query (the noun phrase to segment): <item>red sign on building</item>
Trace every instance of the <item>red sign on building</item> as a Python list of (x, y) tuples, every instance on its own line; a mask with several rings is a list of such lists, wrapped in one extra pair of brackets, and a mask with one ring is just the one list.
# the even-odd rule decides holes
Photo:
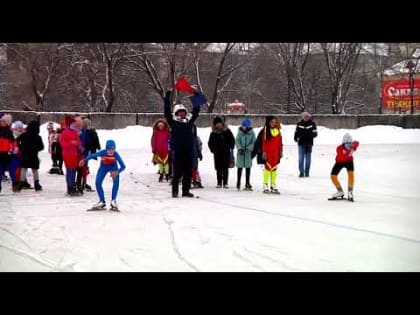
[[(391, 80), (382, 82), (382, 106), (384, 111), (391, 112), (401, 112), (410, 111), (411, 105), (411, 91), (410, 87), (409, 80)], [(420, 79), (416, 79), (414, 83), (413, 96), (413, 106), (415, 111), (420, 111)]]

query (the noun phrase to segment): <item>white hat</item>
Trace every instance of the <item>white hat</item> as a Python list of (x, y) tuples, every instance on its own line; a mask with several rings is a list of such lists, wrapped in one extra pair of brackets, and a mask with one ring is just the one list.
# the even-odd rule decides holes
[(310, 119), (311, 115), (309, 112), (306, 111), (301, 113), (302, 117), (309, 117)]
[(182, 104), (178, 104), (174, 106), (174, 114), (175, 116), (178, 112), (182, 110), (185, 111), (185, 112), (187, 115), (188, 111), (184, 105)]
[(351, 143), (353, 141), (351, 135), (348, 133), (347, 133), (343, 136), (343, 140), (342, 143)]
[(17, 129), (24, 128), (24, 123), (23, 125), (22, 121), (17, 121), (13, 122), (13, 123), (11, 127), (13, 129)]

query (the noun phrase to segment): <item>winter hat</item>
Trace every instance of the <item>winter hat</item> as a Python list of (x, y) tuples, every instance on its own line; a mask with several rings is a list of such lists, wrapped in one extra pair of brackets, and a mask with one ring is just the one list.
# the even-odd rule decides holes
[(82, 122), (83, 126), (83, 128), (89, 129), (90, 127), (91, 129), (91, 120), (87, 118), (84, 118)]
[(343, 136), (343, 140), (342, 143), (352, 143), (353, 140), (352, 139), (351, 135), (348, 133), (347, 133)]
[(246, 118), (242, 121), (241, 126), (247, 127), (251, 127), (251, 121), (247, 118)]
[(224, 124), (223, 119), (218, 116), (214, 118), (213, 121), (213, 126), (214, 126), (219, 123), (220, 123)]
[(47, 129), (54, 129), (54, 125), (53, 122), (49, 121), (51, 122), (48, 122), (47, 127)]
[(0, 120), (3, 121), (9, 126), (12, 124), (12, 116), (9, 114), (4, 114), (1, 118)]
[(116, 144), (114, 140), (107, 140), (106, 143), (106, 148), (107, 150), (111, 148), (117, 149), (116, 148)]
[(301, 115), (304, 119), (306, 117), (311, 118), (312, 115), (308, 112), (306, 111), (304, 112), (302, 112)]
[(174, 106), (174, 115), (176, 116), (179, 111), (185, 111), (186, 115), (188, 112), (188, 111), (184, 105), (182, 104), (178, 104)]
[(13, 122), (13, 123), (11, 127), (13, 129), (23, 129), (24, 127), (23, 123), (21, 122), (23, 121), (17, 121)]

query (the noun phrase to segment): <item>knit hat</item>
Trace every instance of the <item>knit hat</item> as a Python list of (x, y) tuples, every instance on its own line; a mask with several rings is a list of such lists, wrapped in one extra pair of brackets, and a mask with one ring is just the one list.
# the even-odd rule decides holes
[(304, 112), (302, 112), (301, 115), (304, 119), (306, 117), (311, 118), (312, 115), (308, 112), (306, 111)]
[(342, 143), (352, 143), (353, 141), (351, 135), (348, 133), (347, 133), (343, 136), (343, 140)]
[(219, 123), (220, 123), (224, 124), (223, 119), (218, 116), (214, 118), (213, 121), (213, 126), (214, 126)]
[(251, 121), (247, 118), (246, 118), (242, 121), (241, 126), (247, 127), (251, 127)]
[(23, 121), (17, 121), (13, 122), (13, 123), (11, 127), (13, 129), (20, 129), (24, 128), (24, 126), (22, 122)]
[(89, 129), (90, 127), (91, 129), (91, 120), (87, 118), (84, 118), (82, 122), (83, 124), (83, 128)]
[(106, 148), (107, 150), (111, 148), (117, 149), (116, 148), (116, 144), (114, 140), (107, 140), (106, 143)]
[(12, 123), (12, 116), (9, 114), (4, 114), (0, 119), (0, 121), (4, 121), (9, 127)]
[(179, 111), (185, 111), (186, 115), (188, 112), (188, 111), (184, 105), (182, 104), (178, 104), (174, 106), (174, 115), (176, 116)]

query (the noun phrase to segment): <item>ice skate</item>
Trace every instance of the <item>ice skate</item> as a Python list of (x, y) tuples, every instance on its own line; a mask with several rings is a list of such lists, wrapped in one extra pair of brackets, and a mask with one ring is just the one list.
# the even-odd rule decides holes
[(119, 211), (119, 207), (115, 200), (112, 200), (110, 204), (110, 210), (113, 211)]
[(263, 188), (263, 193), (267, 194), (271, 192), (270, 191), (269, 188), (267, 184), (265, 184)]
[(341, 190), (338, 191), (332, 195), (332, 197), (327, 200), (343, 200), (344, 198), (344, 192)]
[(277, 189), (275, 185), (274, 185), (270, 187), (271, 193), (274, 194), (280, 194), (279, 190)]
[(100, 201), (94, 205), (89, 209), (86, 210), (88, 211), (95, 211), (106, 210), (106, 206), (105, 202)]

